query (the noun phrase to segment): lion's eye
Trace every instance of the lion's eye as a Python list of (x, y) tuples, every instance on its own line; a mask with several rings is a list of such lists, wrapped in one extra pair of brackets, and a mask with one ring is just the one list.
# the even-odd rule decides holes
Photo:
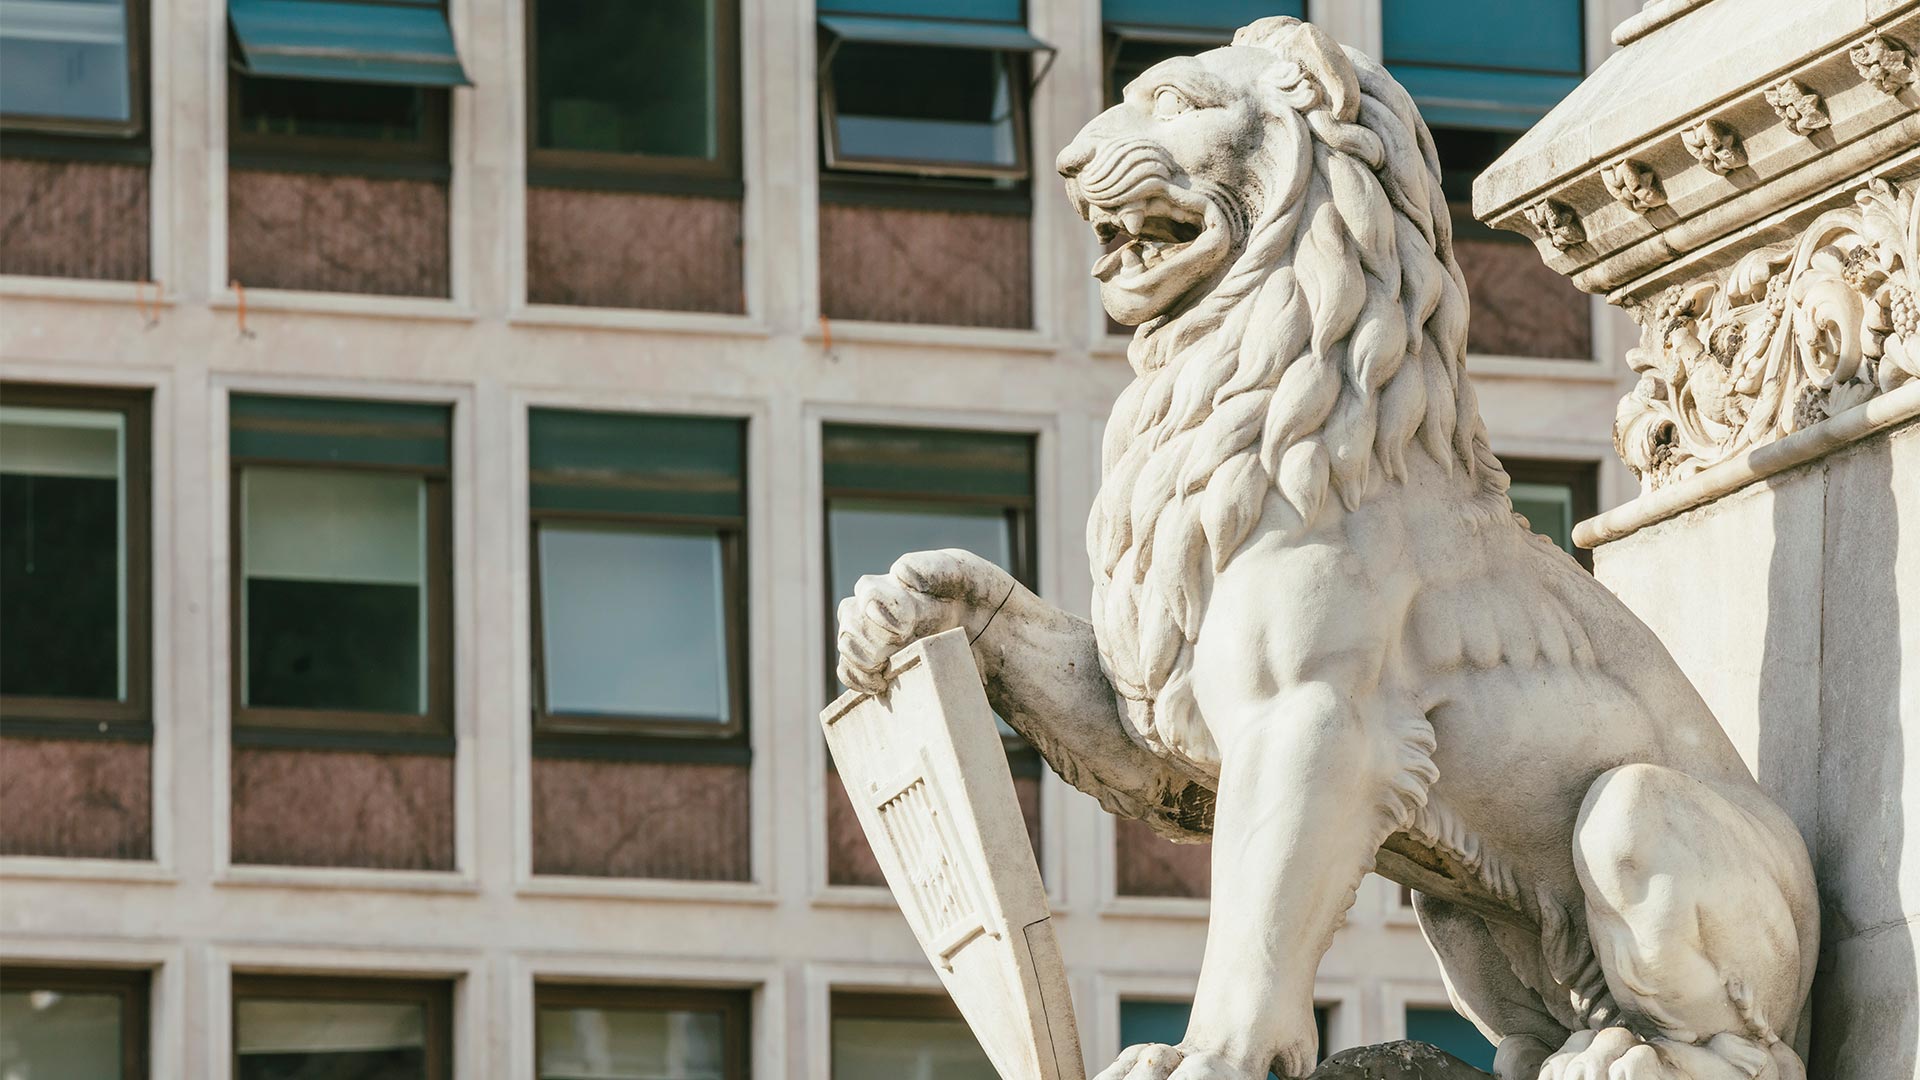
[(1165, 118), (1187, 111), (1191, 106), (1187, 98), (1175, 87), (1165, 86), (1156, 91), (1153, 101), (1153, 113), (1156, 117)]

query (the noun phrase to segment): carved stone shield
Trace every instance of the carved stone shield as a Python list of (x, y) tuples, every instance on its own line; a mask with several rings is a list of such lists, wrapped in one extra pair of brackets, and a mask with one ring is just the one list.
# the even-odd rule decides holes
[(918, 941), (1003, 1080), (1083, 1080), (1085, 1073), (1068, 985), (1042, 882), (1027, 834), (993, 713), (987, 703), (964, 630), (954, 629), (917, 642), (893, 657), (885, 696), (847, 692), (820, 714), (828, 745), (874, 855)]

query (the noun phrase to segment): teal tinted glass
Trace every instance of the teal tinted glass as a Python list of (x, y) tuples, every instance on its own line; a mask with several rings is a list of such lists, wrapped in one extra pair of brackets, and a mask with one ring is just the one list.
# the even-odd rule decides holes
[(0, 7), (0, 112), (11, 118), (121, 123), (133, 120), (132, 89), (125, 0), (9, 0)]
[(1409, 1007), (1406, 1011), (1406, 1030), (1408, 1039), (1431, 1044), (1482, 1070), (1491, 1070), (1494, 1062), (1495, 1049), (1472, 1023), (1448, 1008)]
[(535, 510), (623, 513), (641, 515), (738, 518), (744, 516), (744, 421), (724, 418), (652, 415), (537, 408), (529, 412), (530, 500)]
[(532, 5), (535, 47), (534, 68), (537, 146), (546, 149), (711, 159), (720, 153), (717, 6), (724, 0), (651, 0), (642, 4), (617, 0), (550, 0)]
[(821, 14), (836, 13), (1022, 23), (1025, 17), (1021, 0), (820, 0), (816, 8)]
[(1574, 522), (1573, 491), (1567, 485), (1517, 482), (1511, 485), (1509, 493), (1515, 511), (1525, 517), (1533, 531), (1549, 537), (1556, 544), (1571, 554), (1575, 551), (1571, 535)]
[(399, 402), (235, 394), (230, 398), (229, 447), (232, 457), (288, 462), (407, 466), (443, 469), (449, 465), (450, 410), (445, 406)]
[(883, 494), (910, 498), (941, 497), (978, 497), (1022, 501), (1033, 497), (1034, 441), (1030, 435), (917, 428), (840, 425), (827, 425), (823, 432), (824, 481), (829, 491), (838, 494)]
[(1229, 34), (1240, 27), (1269, 16), (1289, 16), (1305, 19), (1305, 4), (1300, 0), (1184, 0), (1180, 3), (1169, 3), (1164, 0), (1103, 0), (1102, 16), (1105, 23), (1139, 26), (1160, 26), (1172, 28), (1221, 30)]
[(0, 1077), (36, 1080), (42, 1077), (66, 1080), (122, 1080), (122, 999), (119, 995), (16, 986), (11, 986), (0, 994)]
[(1013, 167), (1020, 160), (1013, 95), (1025, 91), (1015, 83), (1011, 54), (987, 49), (848, 42), (835, 51), (832, 69), (836, 149), (840, 159), (873, 159), (1000, 167)]

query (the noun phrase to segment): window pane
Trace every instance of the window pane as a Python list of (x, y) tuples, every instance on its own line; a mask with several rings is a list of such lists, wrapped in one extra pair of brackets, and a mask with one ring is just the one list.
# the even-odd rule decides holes
[(1516, 482), (1511, 485), (1509, 494), (1515, 511), (1525, 517), (1533, 531), (1547, 536), (1563, 549), (1571, 553), (1575, 551), (1570, 532), (1574, 523), (1572, 490), (1564, 485)]
[(832, 1026), (832, 1080), (998, 1080), (998, 1076), (966, 1024), (959, 1020), (874, 1019), (836, 1018)]
[(126, 18), (123, 0), (0, 0), (0, 111), (9, 115), (121, 123), (132, 119)]
[(560, 1008), (540, 1008), (538, 1025), (539, 1073), (541, 1080), (722, 1080), (726, 1076), (723, 1015), (715, 1012), (666, 1011), (580, 1007)]
[(716, 534), (661, 532), (622, 528), (547, 524), (538, 530), (546, 703), (549, 712), (643, 716), (727, 722), (730, 718), (722, 541)]
[(1406, 1032), (1409, 1039), (1434, 1045), (1479, 1069), (1490, 1070), (1494, 1064), (1495, 1049), (1472, 1023), (1448, 1008), (1427, 1008), (1411, 1007), (1406, 1010)]
[(645, 4), (610, 0), (554, 0), (534, 5), (539, 147), (553, 149), (706, 158), (718, 155), (718, 115), (714, 0), (654, 0)]
[(1198, 54), (1209, 50), (1213, 46), (1137, 39), (1119, 41), (1114, 58), (1108, 90), (1108, 106), (1121, 102), (1126, 87), (1135, 79), (1154, 66), (1171, 58)]
[(235, 1011), (236, 1080), (426, 1080), (426, 1011), (420, 1004), (401, 1002), (347, 1001), (240, 1000)]
[(993, 50), (848, 43), (838, 47), (831, 66), (840, 157), (1006, 166), (1018, 163), (1013, 114), (1015, 91), (1007, 55)]
[(0, 688), (5, 694), (119, 700), (125, 697), (126, 532), (124, 499), (125, 417), (120, 412), (19, 407), (0, 407), (0, 589), (11, 617), (0, 621)]
[(835, 602), (852, 594), (857, 578), (867, 574), (885, 574), (901, 554), (952, 547), (970, 551), (1012, 573), (1013, 525), (1005, 509), (998, 506), (836, 499), (829, 506), (829, 544), (831, 551), (831, 583)]
[[(1121, 1043), (1123, 1047), (1146, 1043), (1176, 1045), (1184, 1039), (1191, 1012), (1191, 1003), (1178, 1001), (1133, 1000), (1120, 1002)], [(1317, 1037), (1319, 1042), (1318, 1058), (1323, 1061), (1328, 1055), (1328, 1009), (1317, 1005), (1314, 1010)]]
[(118, 1080), (121, 1076), (121, 997), (111, 994), (11, 988), (0, 994), (0, 1076), (10, 1080)]
[(426, 91), (416, 87), (365, 83), (237, 76), (234, 81), (239, 120), (235, 133), (360, 139), (379, 142), (416, 142), (425, 136)]
[(418, 476), (337, 470), (247, 468), (242, 475), (244, 701), (248, 706), (423, 713), (426, 709), (426, 482)]

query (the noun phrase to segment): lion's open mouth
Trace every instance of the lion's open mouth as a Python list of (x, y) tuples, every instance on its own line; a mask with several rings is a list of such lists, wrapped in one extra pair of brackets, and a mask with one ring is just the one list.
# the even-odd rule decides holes
[(1205, 231), (1201, 215), (1173, 205), (1165, 199), (1156, 197), (1141, 206), (1130, 206), (1117, 211), (1094, 205), (1088, 206), (1088, 217), (1102, 245), (1111, 245), (1117, 238), (1126, 241), (1095, 263), (1092, 274), (1102, 282), (1136, 277), (1153, 271), (1164, 262), (1177, 258)]

